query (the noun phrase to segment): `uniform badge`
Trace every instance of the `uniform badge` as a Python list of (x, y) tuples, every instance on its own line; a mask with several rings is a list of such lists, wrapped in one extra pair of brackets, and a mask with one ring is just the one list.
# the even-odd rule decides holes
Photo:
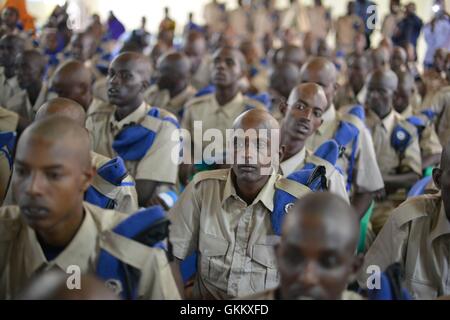
[(401, 131), (398, 131), (396, 134), (397, 139), (400, 141), (402, 141), (406, 139), (406, 135), (405, 132)]
[(287, 204), (286, 204), (284, 209), (285, 211), (285, 213), (289, 213), (289, 212), (294, 205), (294, 203), (289, 203)]
[(123, 287), (121, 281), (116, 279), (107, 279), (109, 280), (105, 281), (105, 286), (109, 289), (113, 291), (116, 295), (120, 295), (123, 290)]

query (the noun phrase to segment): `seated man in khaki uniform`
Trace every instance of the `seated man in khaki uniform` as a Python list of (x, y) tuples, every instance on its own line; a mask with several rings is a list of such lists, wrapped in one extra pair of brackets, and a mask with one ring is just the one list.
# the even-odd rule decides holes
[(386, 221), (388, 216), (393, 209), (406, 199), (406, 194), (405, 190), (410, 188), (418, 180), (422, 173), (421, 154), (417, 129), (393, 109), (393, 98), (398, 85), (398, 80), (396, 74), (390, 70), (378, 69), (371, 74), (368, 83), (368, 89), (366, 105), (367, 113), (366, 124), (372, 133), (377, 161), (380, 168), (385, 186), (385, 193), (377, 203), (372, 217), (373, 231), (377, 234)]
[[(372, 203), (374, 192), (383, 189), (384, 186), (381, 174), (376, 159), (372, 138), (368, 129), (365, 127), (361, 120), (356, 124), (361, 128), (357, 142), (357, 151), (353, 152), (353, 143), (348, 143), (339, 158), (338, 163), (343, 171), (347, 181), (352, 184), (349, 194), (353, 207), (362, 217)], [(339, 129), (343, 116), (337, 112), (333, 103), (333, 99), (336, 91), (336, 68), (332, 62), (324, 58), (312, 58), (303, 67), (301, 71), (300, 78), (301, 82), (313, 82), (321, 86), (324, 90), (328, 103), (322, 116), (323, 122), (316, 132), (308, 138), (306, 145), (307, 148), (314, 151), (326, 141), (334, 138)], [(354, 153), (354, 167), (350, 166), (353, 153)], [(351, 174), (350, 179), (347, 177)]]
[(362, 287), (367, 286), (367, 280), (370, 275), (366, 273), (367, 267), (373, 265), (378, 266), (383, 272), (386, 267), (395, 262), (400, 262), (404, 270), (405, 285), (412, 296), (417, 299), (431, 299), (450, 294), (450, 288), (449, 281), (450, 277), (449, 254), (448, 248), (450, 236), (450, 147), (447, 145), (444, 149), (442, 156), (440, 168), (433, 169), (433, 180), (441, 192), (433, 195), (425, 195), (409, 199), (396, 209), (392, 213), (365, 257), (364, 268), (362, 268), (358, 280)]
[(128, 171), (136, 181), (136, 187), (140, 206), (146, 207), (152, 199), (158, 195), (160, 188), (176, 184), (178, 169), (178, 158), (180, 145), (178, 123), (176, 117), (165, 110), (150, 106), (144, 102), (144, 93), (149, 85), (151, 62), (143, 55), (136, 53), (123, 53), (114, 59), (109, 68), (108, 83), (108, 90), (109, 102), (100, 106), (88, 115), (86, 126), (90, 133), (93, 151), (105, 156), (113, 158), (119, 155), (124, 160)]
[(47, 100), (49, 92), (48, 91), (47, 84), (42, 81), (45, 73), (46, 63), (45, 57), (38, 50), (27, 50), (17, 56), (16, 63), (16, 75), (19, 86), (22, 90), (11, 97), (7, 102), (5, 107), (10, 110), (31, 121), (33, 120), (40, 106)]
[(358, 238), (359, 223), (357, 212), (338, 196), (328, 193), (312, 193), (302, 197), (301, 201), (297, 201), (284, 221), (280, 243), (276, 250), (276, 257), (280, 275), (280, 284), (278, 288), (265, 291), (245, 298), (251, 300), (300, 300), (304, 299), (325, 300), (362, 300), (361, 296), (356, 293), (346, 290), (349, 283), (353, 282), (362, 263), (362, 258), (355, 255)]
[[(97, 174), (94, 178), (92, 184), (93, 187), (102, 194), (112, 200), (113, 206), (111, 209), (124, 213), (131, 214), (138, 211), (138, 200), (134, 180), (127, 172), (118, 186), (106, 180)], [(71, 100), (63, 98), (56, 98), (51, 100), (40, 108), (36, 116), (36, 120), (43, 119), (52, 115), (60, 115), (68, 117), (78, 123), (81, 127), (85, 128), (86, 116), (84, 109), (77, 103)], [(110, 161), (111, 159), (91, 151), (92, 165), (98, 170), (104, 165)]]
[(190, 75), (190, 61), (183, 53), (172, 52), (161, 57), (157, 65), (157, 71), (156, 84), (152, 85), (145, 93), (144, 99), (149, 105), (164, 109), (177, 116), (180, 121), (183, 115), (183, 108), (187, 101), (195, 95), (196, 91), (189, 83)]
[[(422, 168), (425, 169), (425, 168), (439, 164), (442, 148), (435, 129), (435, 125), (425, 117), (421, 117), (422, 123), (418, 125), (419, 137), (419, 143), (421, 151), (422, 161)], [(397, 73), (398, 81), (398, 86), (394, 95), (393, 106), (396, 112), (406, 119), (411, 118), (414, 114), (413, 103), (414, 95), (416, 91), (416, 87), (414, 79), (408, 71), (400, 71)]]
[(31, 278), (41, 272), (56, 268), (66, 272), (71, 272), (72, 268), (79, 268), (81, 274), (95, 272), (100, 250), (105, 250), (141, 272), (138, 288), (138, 299), (177, 299), (179, 295), (164, 251), (146, 246), (127, 238), (121, 237), (110, 230), (128, 216), (111, 210), (104, 210), (83, 202), (84, 193), (92, 182), (95, 170), (91, 162), (89, 147), (89, 137), (86, 131), (75, 122), (65, 117), (53, 116), (35, 123), (25, 130), (18, 143), (15, 164), (15, 174), (12, 185), (14, 195), (17, 200), (18, 206), (1, 207), (0, 215), (0, 299), (14, 299), (27, 284)]
[(4, 35), (0, 40), (0, 106), (5, 106), (7, 102), (10, 98), (21, 90), (18, 84), (17, 79), (15, 72), (15, 62), (18, 55), (23, 52), (25, 48), (25, 44), (24, 40), (20, 37), (16, 35)]
[[(192, 140), (193, 148), (191, 148), (193, 154), (196, 149), (204, 151), (207, 146), (211, 144), (202, 137), (202, 133), (209, 129), (214, 129), (219, 130), (224, 138), (226, 137), (226, 129), (231, 129), (234, 121), (241, 113), (250, 109), (255, 108), (265, 109), (265, 106), (260, 102), (243, 95), (239, 87), (239, 80), (243, 78), (246, 68), (245, 60), (242, 54), (239, 50), (228, 47), (218, 49), (214, 54), (213, 59), (212, 81), (216, 88), (215, 92), (191, 99), (186, 105), (182, 123), (182, 127), (190, 133)], [(193, 173), (193, 166), (187, 165), (182, 167), (180, 174), (180, 179), (182, 183), (187, 184), (187, 178)], [(225, 147), (224, 143), (215, 143), (215, 156), (220, 157), (224, 152)], [(200, 122), (202, 130), (194, 125), (194, 121)], [(202, 155), (202, 162), (213, 160), (203, 157)]]
[[(327, 104), (327, 100), (324, 91), (319, 85), (312, 83), (305, 83), (298, 86), (293, 89), (287, 103), (281, 105), (281, 110), (284, 115), (281, 125), (281, 143), (284, 147), (282, 160), (280, 167), (283, 175), (287, 176), (294, 172), (302, 169), (306, 163), (312, 162), (317, 165), (324, 165), (315, 155), (305, 147), (306, 141), (320, 126), (323, 122), (322, 115)], [(349, 201), (344, 177), (338, 170), (331, 165), (326, 165), (326, 176), (328, 180), (328, 190), (340, 196), (347, 201)]]
[(339, 88), (334, 99), (334, 103), (335, 107), (339, 110), (346, 108), (344, 107), (352, 106), (356, 104), (361, 104), (365, 101), (359, 101), (359, 95), (362, 91), (364, 87), (367, 76), (369, 72), (368, 60), (366, 56), (362, 55), (361, 56), (353, 55), (348, 58), (347, 83)]
[[(10, 179), (12, 172), (12, 162), (11, 164), (12, 154), (13, 150), (9, 150), (8, 141), (4, 141), (5, 145), (0, 145), (0, 206), (3, 202), (8, 188)], [(0, 134), (4, 134), (17, 132), (17, 128), (19, 123), (19, 116), (15, 113), (4, 108), (0, 107)]]
[[(244, 296), (278, 286), (279, 277), (273, 247), (279, 239), (271, 225), (271, 213), (274, 209), (275, 184), (281, 176), (277, 174), (278, 169), (273, 152), (280, 152), (276, 145), (280, 141), (273, 141), (269, 133), (267, 140), (258, 143), (256, 136), (243, 138), (239, 136), (234, 139), (230, 148), (235, 153), (233, 168), (198, 173), (184, 191), (176, 204), (169, 212), (169, 217), (172, 223), (170, 227), (170, 239), (173, 245), (173, 252), (176, 259), (173, 271), (179, 270), (179, 263), (194, 252), (199, 251), (197, 262), (197, 275), (194, 281), (193, 298), (202, 299), (225, 299)], [(264, 129), (270, 132), (279, 130), (278, 122), (266, 111), (255, 109), (243, 114), (236, 119), (233, 129), (252, 130)], [(254, 151), (261, 155), (256, 156)]]

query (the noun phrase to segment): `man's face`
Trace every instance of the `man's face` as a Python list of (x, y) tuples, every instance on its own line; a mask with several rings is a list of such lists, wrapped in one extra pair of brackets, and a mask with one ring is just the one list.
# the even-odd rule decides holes
[(9, 37), (5, 37), (0, 40), (0, 65), (4, 67), (11, 67), (15, 65), (15, 61), (17, 56), (20, 52), (20, 50), (19, 46), (17, 42), (14, 38)]
[(143, 78), (139, 71), (138, 61), (127, 59), (129, 60), (121, 59), (116, 59), (111, 64), (108, 72), (107, 83), (109, 101), (113, 104), (119, 106), (124, 106), (128, 105), (140, 97), (140, 100), (146, 88), (144, 83), (150, 80)]
[(164, 59), (158, 63), (157, 66), (157, 84), (160, 89), (170, 89), (176, 86), (178, 82), (180, 79), (180, 75), (181, 73), (174, 70), (174, 65), (170, 65), (172, 64)]
[(405, 87), (404, 85), (399, 85), (399, 86), (394, 95), (393, 104), (394, 107), (397, 112), (402, 113), (410, 104), (411, 97), (413, 93), (413, 89)]
[(58, 43), (57, 34), (55, 31), (46, 31), (43, 37), (42, 43), (43, 41), (43, 47), (49, 51), (50, 52), (54, 52), (56, 51), (58, 47)]
[(348, 235), (338, 228), (332, 226), (331, 223), (336, 223), (335, 219), (326, 219), (321, 216), (307, 215), (302, 218), (299, 229), (290, 231), (282, 240), (277, 250), (278, 265), (280, 273), (280, 288), (283, 299), (300, 299), (331, 300), (339, 300), (348, 283), (350, 278), (355, 273), (356, 259), (353, 254), (354, 250), (349, 246)]
[(322, 118), (323, 113), (326, 106), (326, 102), (320, 95), (316, 94), (310, 90), (297, 90), (290, 98), (288, 102), (289, 103), (283, 123), (283, 127), (285, 127), (287, 133), (292, 139), (304, 141), (314, 133), (319, 128), (323, 121)]
[(200, 38), (191, 38), (193, 37), (189, 38), (185, 45), (184, 50), (185, 53), (191, 61), (191, 73), (194, 74), (197, 70), (205, 54), (206, 50), (206, 43), (204, 39)]
[(42, 73), (41, 67), (38, 63), (34, 63), (33, 59), (22, 54), (17, 57), (16, 64), (16, 74), (18, 81), (19, 85), (22, 89), (26, 89), (35, 83), (41, 81)]
[(236, 134), (232, 142), (232, 146), (234, 154), (234, 159), (232, 169), (238, 181), (257, 182), (267, 177), (267, 175), (271, 173), (272, 149), (271, 131), (267, 129), (267, 134), (259, 134), (258, 129), (248, 128), (243, 128), (245, 134)]
[(400, 5), (399, 5), (398, 1), (393, 1), (391, 0), (390, 5), (390, 9), (391, 13), (396, 14), (398, 13), (400, 9)]
[(393, 53), (391, 60), (391, 66), (392, 70), (398, 70), (402, 67), (401, 66), (405, 64), (406, 60), (406, 52), (404, 55), (398, 50), (394, 50)]
[(27, 140), (20, 142), (17, 151), (12, 186), (14, 196), (26, 222), (35, 230), (50, 231), (67, 218), (69, 213), (75, 209), (83, 199), (83, 195), (89, 184), (87, 177), (77, 156), (66, 139), (55, 141), (34, 137), (27, 137)]
[(13, 10), (9, 8), (7, 8), (3, 10), (2, 15), (2, 20), (5, 24), (7, 26), (10, 28), (12, 28), (16, 27), (16, 26), (18, 19), (17, 13)]
[(215, 85), (221, 87), (229, 87), (235, 85), (240, 78), (241, 78), (243, 73), (237, 52), (232, 49), (224, 48), (217, 51), (213, 58), (212, 80)]
[(372, 78), (368, 85), (368, 89), (366, 102), (368, 107), (377, 114), (380, 119), (383, 119), (387, 115), (388, 115), (391, 110), (393, 98), (393, 91), (386, 86), (381, 79)]
[(350, 66), (349, 64), (348, 73), (349, 83), (354, 87), (362, 88), (364, 85), (367, 75), (368, 72), (367, 67), (363, 62), (362, 60), (358, 59), (357, 58)]
[(76, 34), (78, 35), (75, 35), (71, 43), (72, 53), (74, 59), (81, 61), (85, 61), (91, 58), (95, 51), (95, 43), (92, 37), (86, 35), (80, 34)]

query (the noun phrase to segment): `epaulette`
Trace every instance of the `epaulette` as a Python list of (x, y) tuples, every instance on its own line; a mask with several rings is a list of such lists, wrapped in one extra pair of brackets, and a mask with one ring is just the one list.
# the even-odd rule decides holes
[(230, 169), (219, 169), (217, 170), (203, 171), (196, 174), (193, 179), (193, 184), (197, 184), (202, 181), (211, 179), (218, 180), (226, 181), (228, 177)]
[[(424, 196), (416, 197), (412, 198), (401, 204), (396, 210), (394, 218), (396, 223), (397, 227), (401, 227), (407, 223), (420, 218), (428, 217), (431, 212), (435, 212), (439, 205), (441, 200), (439, 195), (422, 195)], [(415, 210), (414, 210), (410, 207), (415, 207)]]

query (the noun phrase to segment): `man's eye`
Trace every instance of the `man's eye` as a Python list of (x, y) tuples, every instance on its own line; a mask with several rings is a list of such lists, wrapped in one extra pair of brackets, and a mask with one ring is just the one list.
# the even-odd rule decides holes
[(325, 268), (328, 269), (336, 267), (338, 263), (338, 260), (336, 256), (327, 256), (329, 257), (325, 257), (320, 260), (320, 264)]
[(25, 168), (20, 167), (16, 166), (15, 171), (15, 173), (19, 176), (24, 176), (26, 173), (27, 172)]
[(320, 111), (315, 111), (314, 113), (315, 117), (319, 118), (322, 117), (322, 112)]
[(63, 176), (58, 172), (48, 172), (47, 175), (48, 178), (52, 180), (57, 180), (61, 178)]

